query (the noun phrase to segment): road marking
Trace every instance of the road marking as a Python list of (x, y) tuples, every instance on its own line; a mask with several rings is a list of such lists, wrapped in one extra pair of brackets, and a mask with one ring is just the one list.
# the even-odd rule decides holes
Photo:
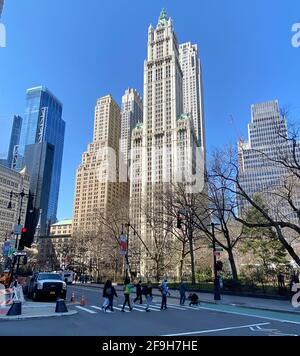
[(270, 323), (264, 323), (260, 324), (257, 324), (241, 326), (234, 327), (230, 327), (218, 329), (205, 330), (193, 332), (183, 333), (173, 334), (165, 335), (161, 335), (163, 336), (170, 337), (190, 335), (195, 335), (199, 334), (212, 333), (216, 332), (233, 330), (247, 328), (258, 326), (270, 325)]
[[(167, 304), (167, 308), (171, 309), (175, 309), (183, 311), (187, 310), (183, 308), (184, 307), (174, 306), (170, 304)], [(153, 307), (161, 309), (160, 308), (162, 307), (159, 305), (153, 305)]]
[[(146, 308), (146, 305), (142, 305), (144, 306), (136, 306), (133, 308), (142, 308), (142, 310), (138, 310), (144, 312), (145, 312)], [(154, 308), (150, 307), (147, 309), (157, 312), (158, 312), (160, 311)]]
[[(122, 309), (122, 308), (115, 307), (113, 308), (119, 311), (123, 310)], [(129, 313), (129, 311), (125, 310), (126, 313)]]
[(103, 311), (104, 310), (100, 307), (96, 306), (91, 306), (91, 308), (93, 308), (97, 310)]
[(95, 314), (97, 313), (93, 311), (86, 308), (84, 308), (80, 306), (77, 306), (75, 307), (83, 311), (87, 312), (91, 314)]
[(213, 308), (207, 307), (199, 307), (199, 309), (200, 309), (222, 313), (232, 314), (237, 315), (246, 316), (254, 318), (269, 320), (273, 321), (277, 321), (283, 323), (289, 323), (293, 324), (300, 325), (300, 320), (299, 322), (288, 320), (286, 320), (275, 318), (264, 316), (254, 314), (250, 314), (241, 312), (230, 311)]

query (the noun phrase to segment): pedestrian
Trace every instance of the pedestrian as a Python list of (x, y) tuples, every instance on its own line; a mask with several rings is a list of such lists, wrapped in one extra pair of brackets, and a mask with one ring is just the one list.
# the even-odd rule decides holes
[(114, 296), (118, 297), (118, 296), (114, 287), (111, 281), (109, 281), (109, 286), (106, 293), (107, 293), (107, 295), (109, 302), (105, 309), (105, 311), (109, 308), (111, 312), (114, 312), (113, 305)]
[(165, 309), (166, 311), (167, 309), (167, 296), (170, 296), (169, 289), (167, 282), (167, 279), (165, 278), (160, 287), (160, 289), (162, 296), (161, 310)]
[(188, 289), (187, 284), (187, 283), (182, 280), (179, 288), (180, 294), (180, 305), (184, 305), (186, 300), (186, 293)]
[(127, 277), (125, 280), (124, 285), (124, 298), (125, 298), (122, 310), (121, 311), (121, 312), (125, 312), (125, 307), (127, 303), (130, 311), (134, 310), (133, 309), (131, 306), (130, 301), (130, 295), (132, 292), (132, 286), (130, 280), (131, 279)]
[(102, 309), (105, 313), (109, 304), (109, 300), (110, 290), (112, 284), (110, 280), (107, 280), (104, 286), (103, 293), (103, 300)]
[(147, 304), (145, 312), (150, 312), (150, 304), (151, 304), (153, 299), (152, 290), (152, 286), (151, 281), (148, 281), (147, 284), (147, 286), (144, 286), (142, 290), (142, 294), (145, 295)]
[(134, 299), (133, 304), (134, 304), (139, 300), (140, 300), (140, 304), (143, 304), (142, 295), (142, 281), (140, 280), (136, 285), (136, 298)]

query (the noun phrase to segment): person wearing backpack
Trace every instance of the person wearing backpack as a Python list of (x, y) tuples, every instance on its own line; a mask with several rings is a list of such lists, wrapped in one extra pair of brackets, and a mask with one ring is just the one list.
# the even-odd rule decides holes
[(113, 304), (114, 296), (118, 297), (118, 296), (114, 287), (112, 284), (111, 280), (110, 282), (110, 286), (107, 290), (107, 294), (109, 302), (105, 309), (105, 313), (107, 309), (110, 309), (112, 313), (113, 311), (114, 313)]
[(152, 286), (150, 281), (148, 281), (147, 286), (144, 286), (142, 290), (143, 295), (145, 295), (147, 303), (147, 306), (145, 310), (146, 312), (150, 312), (150, 305), (152, 302), (153, 297), (152, 292)]
[(109, 290), (111, 287), (111, 281), (109, 280), (107, 280), (104, 286), (103, 293), (103, 299), (102, 310), (105, 312), (107, 308), (107, 307), (109, 304), (109, 298), (110, 290)]
[(139, 281), (136, 285), (136, 297), (133, 301), (133, 305), (134, 304), (139, 300), (140, 300), (140, 304), (143, 304), (142, 295), (142, 281)]
[(124, 288), (124, 298), (125, 298), (122, 310), (121, 311), (121, 312), (125, 312), (125, 307), (127, 303), (130, 311), (134, 310), (133, 309), (131, 306), (130, 301), (130, 295), (132, 292), (132, 286), (129, 278), (127, 278), (125, 279)]

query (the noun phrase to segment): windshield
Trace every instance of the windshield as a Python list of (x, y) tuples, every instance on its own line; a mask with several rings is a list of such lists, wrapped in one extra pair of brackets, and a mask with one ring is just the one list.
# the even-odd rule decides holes
[(51, 280), (62, 280), (61, 276), (57, 274), (50, 274), (42, 273), (44, 274), (40, 274), (38, 277), (38, 280), (42, 280), (46, 279)]

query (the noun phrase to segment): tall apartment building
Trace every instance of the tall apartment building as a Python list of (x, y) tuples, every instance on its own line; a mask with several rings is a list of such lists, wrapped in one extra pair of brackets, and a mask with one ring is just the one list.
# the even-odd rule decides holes
[[(37, 181), (45, 180), (41, 175), (42, 170), (49, 174), (50, 171), (50, 189), (47, 193), (45, 189), (40, 189), (31, 182), (31, 190), (35, 197), (35, 210), (41, 213), (43, 225), (40, 229), (41, 234), (47, 234), (51, 224), (57, 220), (57, 209), (59, 193), (62, 163), (65, 131), (65, 122), (62, 118), (62, 103), (46, 88), (41, 86), (33, 88), (27, 90), (26, 101), (26, 107), (17, 154), (16, 170), (20, 171), (30, 161), (30, 166), (29, 171), (30, 177), (39, 177)], [(37, 204), (40, 200), (44, 201), (43, 208)], [(33, 161), (32, 156), (33, 150), (35, 159), (37, 160)], [(45, 166), (44, 158), (49, 162)], [(51, 157), (53, 150), (53, 160)], [(46, 155), (45, 150), (48, 152)]]
[(105, 212), (118, 207), (119, 202), (123, 199), (128, 199), (128, 183), (119, 183), (119, 144), (121, 128), (121, 121), (120, 108), (110, 94), (99, 99), (96, 105), (95, 112), (94, 131), (93, 142), (88, 145), (88, 150), (83, 155), (82, 162), (77, 171), (74, 202), (73, 221), (73, 231), (93, 231), (95, 228), (95, 214), (100, 210)]
[[(23, 189), (25, 194), (29, 194), (29, 177), (25, 169), (19, 173), (5, 166), (0, 165), (0, 246), (2, 246), (3, 241), (6, 239), (10, 240), (12, 236), (11, 234), (13, 230), (13, 226), (18, 223), (21, 205), (21, 198), (17, 194), (12, 196), (12, 208), (8, 210), (8, 206), (10, 201), (10, 192), (21, 193)], [(21, 212), (21, 225), (24, 226), (25, 222), (28, 201), (26, 197), (23, 200)]]
[[(144, 119), (143, 124), (139, 123), (133, 131), (132, 138), (132, 160), (130, 190), (130, 214), (132, 223), (141, 235), (143, 240), (150, 246), (153, 240), (153, 231), (147, 222), (147, 218), (145, 214), (145, 203), (150, 211), (157, 208), (159, 204), (156, 198), (156, 194), (163, 193), (170, 182), (177, 181), (186, 171), (186, 166), (193, 165), (191, 154), (186, 156), (187, 152), (194, 151), (197, 145), (197, 139), (192, 118), (188, 115), (183, 115), (183, 93), (182, 89), (183, 79), (183, 74), (180, 64), (178, 40), (174, 31), (172, 21), (163, 9), (156, 28), (151, 25), (148, 32), (148, 56), (144, 66)], [(140, 244), (139, 268), (137, 272), (144, 276), (151, 271), (151, 263), (142, 244)], [(182, 162), (181, 157), (185, 157)]]
[(193, 119), (196, 135), (199, 141), (199, 145), (205, 149), (205, 133), (204, 110), (203, 90), (202, 79), (202, 72), (198, 49), (198, 45), (187, 42), (179, 46), (179, 58), (181, 67), (183, 74), (183, 109), (184, 113), (189, 114)]
[[(243, 188), (249, 195), (261, 194), (266, 201), (271, 206), (274, 214), (283, 214), (287, 218), (293, 218), (290, 207), (286, 204), (280, 204), (273, 193), (279, 190), (283, 185), (288, 173), (284, 166), (274, 163), (283, 153), (288, 161), (293, 153), (292, 141), (288, 141), (288, 133), (286, 119), (281, 113), (277, 100), (263, 103), (252, 105), (252, 120), (248, 127), (248, 142), (244, 141), (240, 141), (238, 147), (239, 151), (240, 181)], [(246, 201), (239, 199), (239, 213), (241, 214), (245, 208), (249, 206)], [(300, 186), (293, 202), (300, 208)], [(298, 163), (300, 159), (300, 142), (295, 149), (295, 153), (298, 157)], [(270, 197), (272, 201), (268, 201)]]
[(124, 158), (124, 162), (128, 164), (128, 159), (129, 159), (128, 155), (130, 151), (131, 145), (131, 139), (132, 131), (138, 123), (143, 121), (143, 101), (140, 95), (135, 89), (130, 88), (126, 90), (126, 92), (122, 98), (121, 121), (121, 144), (120, 148)]

